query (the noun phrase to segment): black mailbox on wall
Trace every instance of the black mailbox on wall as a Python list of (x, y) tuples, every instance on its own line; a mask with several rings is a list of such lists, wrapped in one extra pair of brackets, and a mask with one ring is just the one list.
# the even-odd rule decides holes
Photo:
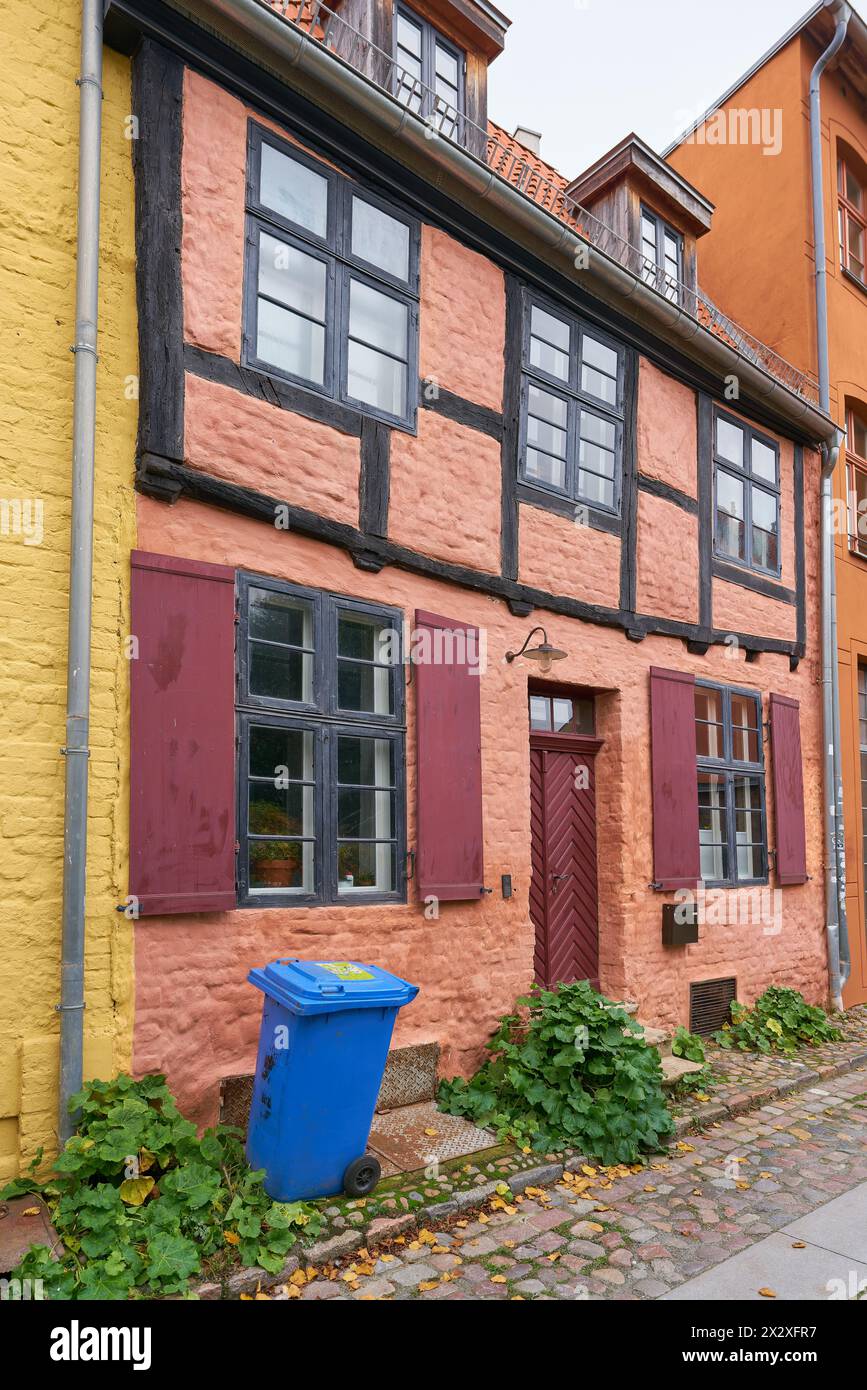
[(698, 911), (696, 902), (664, 904), (662, 910), (662, 943), (666, 946), (681, 946), (698, 943)]

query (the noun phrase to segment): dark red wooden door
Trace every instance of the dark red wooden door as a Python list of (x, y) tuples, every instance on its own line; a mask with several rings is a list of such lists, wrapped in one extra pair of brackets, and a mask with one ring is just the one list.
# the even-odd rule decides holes
[(531, 819), (532, 869), (530, 909), (536, 932), (535, 973), (537, 982), (546, 986), (586, 979), (599, 988), (597, 860), (595, 786), (595, 748), (557, 747), (553, 738), (531, 738)]

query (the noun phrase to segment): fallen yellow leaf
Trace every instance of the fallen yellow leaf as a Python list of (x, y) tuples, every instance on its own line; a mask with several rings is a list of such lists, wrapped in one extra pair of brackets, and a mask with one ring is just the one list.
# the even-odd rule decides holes
[(491, 1218), (483, 1212), (480, 1212), (478, 1216), (478, 1221), (483, 1224), (487, 1224)]
[(806, 1243), (798, 1241), (792, 1243), (791, 1248), (796, 1249), (802, 1249), (806, 1248)]
[(506, 1276), (499, 1274), (490, 1276), (490, 1282), (496, 1284), (505, 1284), (507, 1281)]
[(428, 1136), (433, 1137), (438, 1135), (438, 1130), (434, 1128), (426, 1128), (424, 1131), (425, 1135)]
[(596, 1170), (594, 1167), (587, 1165), (582, 1165), (581, 1171), (588, 1177), (592, 1177), (596, 1176)]
[(438, 1287), (441, 1281), (438, 1278), (437, 1280), (425, 1281), (419, 1283), (418, 1287), (421, 1292), (426, 1292)]
[(769, 1288), (760, 1288), (758, 1291), (759, 1295), (766, 1298), (776, 1298), (777, 1296), (775, 1292)]
[[(32, 1207), (24, 1210), (23, 1215), (26, 1216), (34, 1216), (39, 1214), (39, 1207)], [(151, 1186), (153, 1185), (151, 1182)]]

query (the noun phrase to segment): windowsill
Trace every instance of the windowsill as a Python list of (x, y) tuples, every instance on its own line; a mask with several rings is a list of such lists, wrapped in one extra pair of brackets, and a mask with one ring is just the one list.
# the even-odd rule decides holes
[(519, 477), (517, 483), (517, 497), (519, 502), (553, 512), (572, 521), (579, 532), (585, 523), (577, 519), (577, 512), (585, 513), (587, 517), (586, 525), (592, 529), (619, 535), (621, 531), (621, 518), (618, 513), (570, 498), (563, 494), (556, 493)]

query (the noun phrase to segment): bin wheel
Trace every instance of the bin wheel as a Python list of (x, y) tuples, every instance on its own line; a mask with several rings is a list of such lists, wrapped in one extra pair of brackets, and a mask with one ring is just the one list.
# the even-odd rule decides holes
[(356, 1197), (366, 1196), (373, 1191), (381, 1177), (381, 1165), (375, 1156), (369, 1152), (351, 1162), (346, 1170), (343, 1180), (343, 1187), (346, 1195)]

